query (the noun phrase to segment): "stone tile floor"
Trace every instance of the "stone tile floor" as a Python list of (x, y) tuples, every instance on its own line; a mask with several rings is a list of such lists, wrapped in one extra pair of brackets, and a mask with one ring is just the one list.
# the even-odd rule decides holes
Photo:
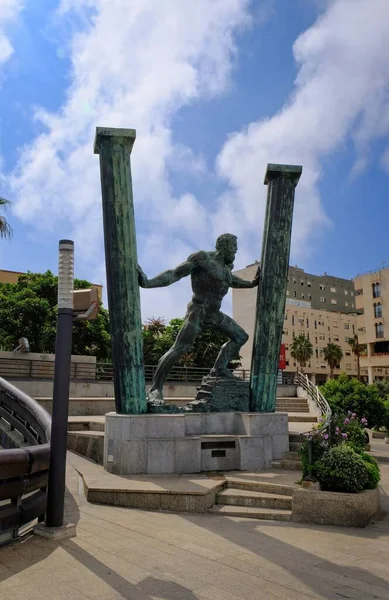
[[(329, 528), (206, 515), (148, 512), (115, 507), (93, 505), (86, 502), (80, 477), (69, 463), (67, 475), (66, 510), (67, 519), (77, 523), (78, 537), (58, 543), (31, 536), (22, 543), (0, 550), (0, 600), (114, 600), (123, 599), (146, 600), (183, 600), (206, 599), (211, 600), (334, 599), (349, 598), (354, 600), (389, 599), (389, 516), (364, 529)], [(373, 445), (373, 451), (380, 459), (383, 473), (382, 488), (384, 510), (389, 510), (389, 446), (378, 440)]]

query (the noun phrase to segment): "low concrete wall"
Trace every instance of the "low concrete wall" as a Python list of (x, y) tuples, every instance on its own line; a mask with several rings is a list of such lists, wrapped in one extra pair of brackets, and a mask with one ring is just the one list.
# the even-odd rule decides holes
[[(26, 353), (6, 352), (0, 351), (0, 376), (6, 379), (10, 378), (14, 381), (24, 379), (52, 379), (54, 371), (55, 354)], [(71, 377), (75, 379), (94, 379), (96, 372), (96, 356), (91, 356), (73, 355), (71, 358)]]
[(277, 388), (277, 398), (288, 397), (296, 397), (297, 395), (297, 386), (295, 385), (278, 385)]
[(104, 468), (109, 472), (122, 475), (135, 474), (151, 474), (196, 473), (210, 471), (245, 470), (250, 471), (270, 468), (272, 461), (280, 459), (289, 448), (288, 415), (284, 413), (200, 413), (176, 415), (165, 414), (155, 415), (121, 415), (114, 413), (106, 414), (104, 453)]
[(373, 490), (365, 490), (357, 494), (330, 492), (303, 489), (294, 491), (292, 501), (292, 517), (295, 522), (339, 526), (364, 527), (374, 518), (380, 514), (380, 493), (378, 488)]

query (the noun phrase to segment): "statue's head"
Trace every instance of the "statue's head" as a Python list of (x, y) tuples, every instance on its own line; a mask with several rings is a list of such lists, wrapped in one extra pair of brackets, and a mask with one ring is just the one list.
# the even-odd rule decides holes
[(237, 250), (237, 238), (234, 234), (226, 233), (219, 236), (216, 241), (216, 251), (223, 255), (225, 260), (226, 264), (232, 264), (235, 258)]

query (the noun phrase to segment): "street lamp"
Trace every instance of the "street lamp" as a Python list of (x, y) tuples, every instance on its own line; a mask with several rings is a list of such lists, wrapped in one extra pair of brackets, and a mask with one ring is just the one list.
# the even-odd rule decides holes
[(74, 242), (69, 240), (60, 240), (59, 246), (58, 295), (57, 330), (56, 338), (55, 361), (52, 415), (50, 463), (49, 468), (48, 493), (46, 527), (51, 528), (61, 528), (64, 524), (64, 504), (67, 444), (67, 430), (70, 378), (72, 345), (73, 307), (74, 265)]

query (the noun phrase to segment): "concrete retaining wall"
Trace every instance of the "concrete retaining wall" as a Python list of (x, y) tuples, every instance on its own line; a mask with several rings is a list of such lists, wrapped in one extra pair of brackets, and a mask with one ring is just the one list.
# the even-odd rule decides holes
[(330, 492), (300, 489), (293, 492), (292, 505), (292, 517), (295, 522), (339, 526), (364, 527), (372, 520), (380, 514), (380, 493), (378, 488), (373, 490), (365, 490), (357, 494)]

